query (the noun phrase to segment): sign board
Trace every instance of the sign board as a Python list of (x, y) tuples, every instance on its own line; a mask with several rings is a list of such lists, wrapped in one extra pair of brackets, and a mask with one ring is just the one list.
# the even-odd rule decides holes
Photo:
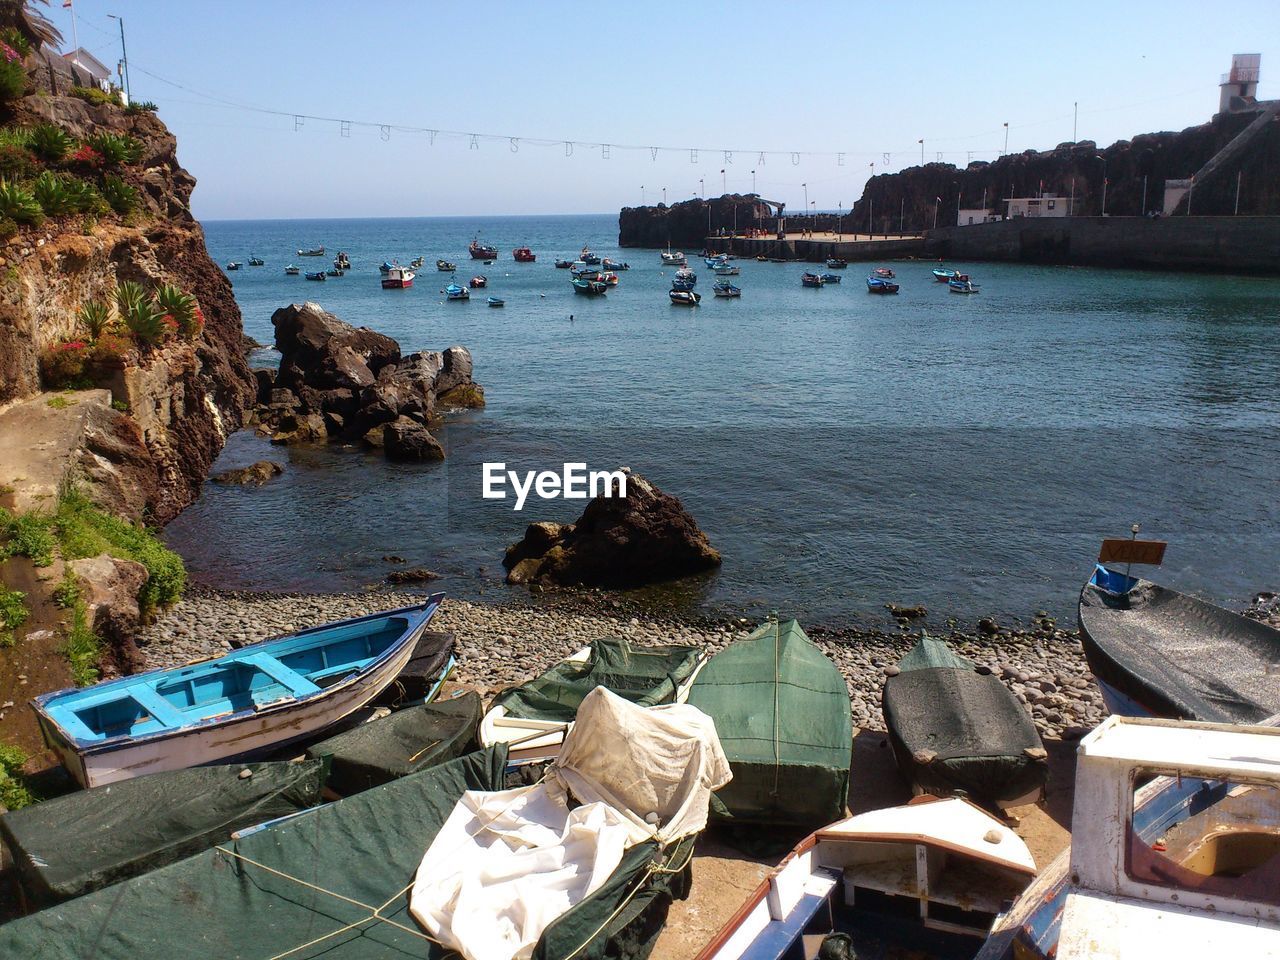
[(1103, 539), (1098, 558), (1099, 563), (1133, 563), (1153, 565), (1161, 565), (1168, 542), (1160, 541), (1129, 539)]

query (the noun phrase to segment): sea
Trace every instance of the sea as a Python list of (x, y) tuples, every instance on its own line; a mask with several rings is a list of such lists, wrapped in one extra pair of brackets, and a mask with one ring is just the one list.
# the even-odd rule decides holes
[[(654, 597), (690, 610), (753, 617), (772, 612), (834, 627), (887, 624), (886, 604), (925, 604), (934, 623), (988, 616), (1023, 622), (1044, 611), (1068, 625), (1103, 538), (1139, 534), (1169, 542), (1160, 582), (1239, 609), (1259, 590), (1280, 588), (1280, 280), (1265, 278), (988, 263), (951, 263), (981, 284), (979, 295), (958, 296), (933, 280), (930, 261), (889, 262), (902, 287), (897, 296), (869, 296), (865, 283), (870, 264), (850, 263), (837, 286), (802, 288), (803, 265), (739, 260), (741, 299), (715, 299), (711, 272), (688, 250), (703, 300), (697, 308), (673, 306), (667, 295), (672, 275), (655, 250), (618, 248), (616, 215), (205, 222), (208, 248), (218, 264), (262, 256), (266, 266), (229, 273), (248, 335), (269, 346), (254, 353), (252, 365), (274, 366), (272, 312), (310, 299), (352, 324), (396, 337), (405, 352), (461, 344), (470, 349), (487, 408), (453, 416), (437, 431), (449, 457), (440, 464), (403, 465), (348, 443), (277, 448), (248, 430), (230, 437), (215, 471), (272, 458), (286, 464), (284, 475), (259, 489), (212, 485), (164, 533), (197, 580), (222, 587), (292, 591), (357, 591), (383, 582), (396, 557), (440, 573), (439, 588), (456, 597), (525, 598), (503, 582), (502, 553), (532, 521), (576, 519), (583, 501), (484, 499), (483, 464), (519, 471), (630, 467), (683, 501), (725, 560), (718, 572), (658, 590)], [(631, 266), (604, 298), (577, 297), (555, 258), (575, 258), (584, 246)], [(460, 283), (481, 272), (490, 283), (467, 303), (446, 302), (436, 258), (456, 261)], [(427, 261), (409, 290), (381, 290), (377, 264), (423, 256)], [(342, 249), (354, 269), (322, 283), (284, 275), (286, 264), (320, 270)], [(491, 266), (468, 259), (467, 244), (476, 236), (501, 250)], [(532, 247), (537, 263), (513, 262), (516, 246)], [(299, 259), (295, 251), (322, 245), (329, 256)]]

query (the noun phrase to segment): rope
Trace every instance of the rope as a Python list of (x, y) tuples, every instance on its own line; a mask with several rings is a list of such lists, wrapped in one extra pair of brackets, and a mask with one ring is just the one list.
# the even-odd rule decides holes
[(221, 846), (215, 846), (215, 850), (225, 855), (247, 863), (283, 879), (293, 882), (318, 893), (329, 896), (369, 912), (369, 915), (307, 942), (271, 956), (268, 960), (280, 960), (293, 954), (319, 944), (338, 935), (358, 929), (372, 922), (382, 922), (411, 935), (443, 947), (442, 943), (418, 930), (381, 915), (383, 911), (412, 888), (412, 881), (379, 906), (375, 907), (279, 870)]

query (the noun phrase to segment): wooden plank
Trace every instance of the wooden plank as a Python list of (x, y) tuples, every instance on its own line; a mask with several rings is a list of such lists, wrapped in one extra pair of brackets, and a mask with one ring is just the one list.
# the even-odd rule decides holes
[(1162, 541), (1127, 539), (1103, 539), (1098, 558), (1099, 563), (1135, 563), (1153, 565), (1161, 565), (1168, 542)]

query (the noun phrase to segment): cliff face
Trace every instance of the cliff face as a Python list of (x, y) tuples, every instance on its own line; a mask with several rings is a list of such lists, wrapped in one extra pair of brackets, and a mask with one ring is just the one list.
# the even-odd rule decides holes
[[(169, 283), (195, 296), (204, 318), (203, 329), (191, 339), (176, 337), (155, 348), (137, 352), (128, 363), (96, 372), (95, 384), (112, 388), (114, 399), (128, 410), (112, 428), (120, 444), (130, 448), (131, 476), (137, 479), (140, 456), (149, 463), (142, 508), (153, 519), (164, 523), (195, 498), (228, 433), (238, 428), (254, 395), (254, 381), (243, 357), (241, 317), (228, 280), (209, 258), (202, 229), (190, 212), (189, 201), (196, 180), (178, 164), (175, 138), (152, 112), (128, 112), (114, 104), (94, 104), (70, 95), (71, 81), (55, 57), (36, 57), (31, 72), (36, 91), (3, 107), (5, 127), (28, 128), (51, 123), (78, 143), (104, 133), (130, 137), (142, 144), (139, 161), (119, 167), (118, 177), (138, 191), (138, 209), (129, 215), (47, 217), (40, 226), (25, 225), (0, 246), (0, 405), (29, 397), (42, 390), (40, 355), (46, 348), (84, 336), (77, 313), (87, 301), (112, 302), (120, 281), (138, 281), (149, 291)], [(99, 470), (110, 472), (110, 462), (98, 464)]]
[[(932, 163), (872, 178), (845, 223), (865, 232), (873, 220), (875, 233), (915, 232), (933, 227), (935, 203), (938, 209), (937, 226), (955, 226), (958, 208), (980, 208), (985, 194), (986, 207), (1003, 215), (1005, 198), (1036, 196), (1038, 192), (1054, 193), (1063, 198), (1074, 196), (1074, 213), (1084, 216), (1100, 215), (1105, 164), (1107, 181), (1106, 213), (1113, 216), (1137, 216), (1162, 209), (1165, 179), (1188, 179), (1249, 124), (1257, 114), (1217, 115), (1211, 122), (1180, 131), (1143, 134), (1100, 150), (1094, 142), (1065, 143), (1047, 152), (1028, 151), (991, 162), (975, 161), (962, 170), (950, 164)], [(1272, 124), (1250, 146), (1241, 159), (1194, 189), (1193, 212), (1198, 215), (1231, 215), (1235, 208), (1237, 177), (1239, 173), (1241, 215), (1280, 215), (1280, 124)], [(1143, 202), (1143, 175), (1146, 179), (1145, 208)]]
[(754, 196), (733, 194), (707, 200), (695, 199), (664, 205), (622, 208), (619, 219), (619, 245), (623, 247), (664, 247), (668, 245), (701, 249), (705, 237), (721, 230), (745, 232), (761, 220), (772, 217), (770, 208)]

